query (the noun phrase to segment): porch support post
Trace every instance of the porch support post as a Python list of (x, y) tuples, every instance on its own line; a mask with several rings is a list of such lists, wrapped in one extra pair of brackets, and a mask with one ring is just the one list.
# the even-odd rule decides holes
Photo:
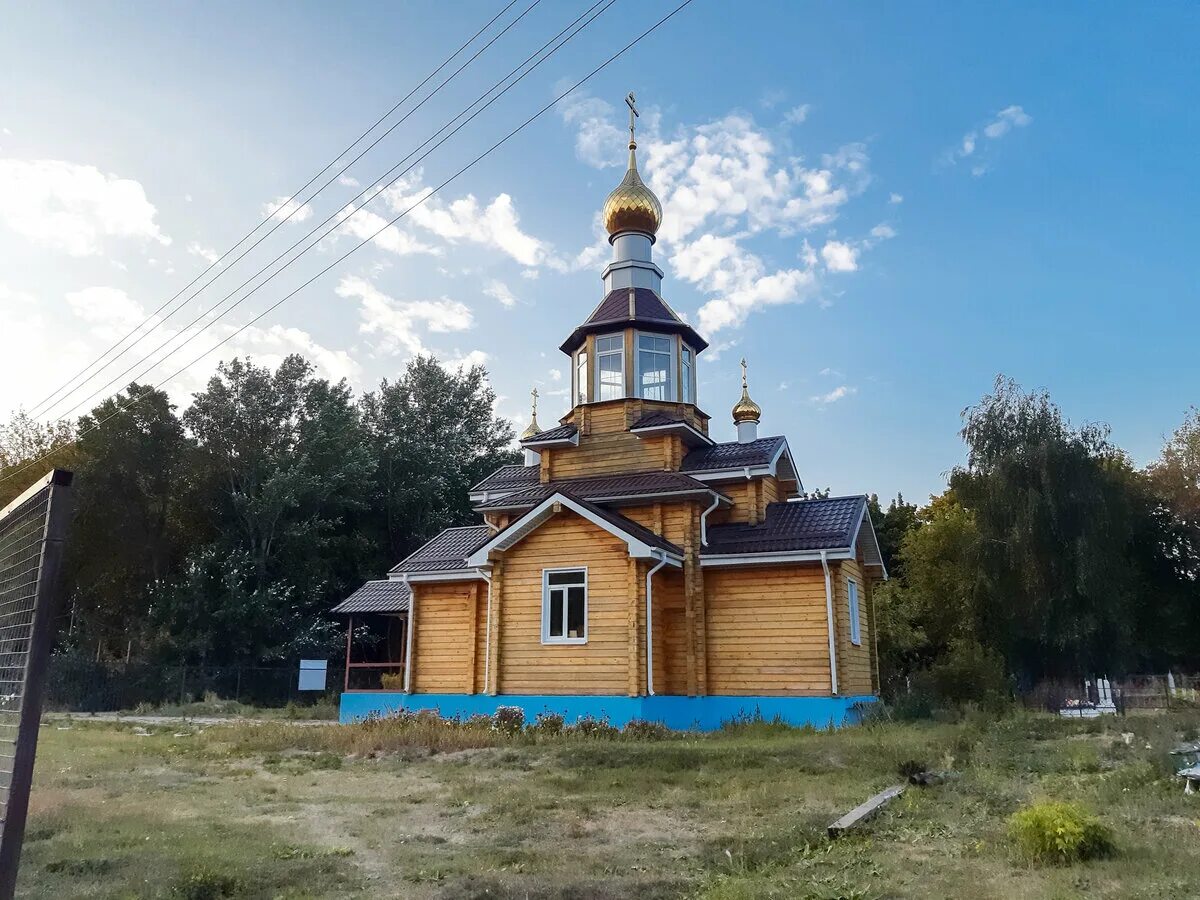
[(349, 691), (349, 679), (351, 659), (351, 648), (353, 629), (353, 615), (351, 614), (348, 618), (346, 641), (345, 672), (344, 673), (344, 691)]

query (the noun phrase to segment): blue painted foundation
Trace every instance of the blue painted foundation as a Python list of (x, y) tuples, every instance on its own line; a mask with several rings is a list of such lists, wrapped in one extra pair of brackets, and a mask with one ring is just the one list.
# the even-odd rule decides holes
[(371, 715), (384, 716), (403, 710), (413, 711), (432, 710), (447, 718), (464, 718), (478, 714), (492, 715), (499, 706), (517, 706), (523, 709), (528, 722), (543, 712), (559, 712), (569, 724), (583, 717), (603, 718), (619, 728), (636, 719), (655, 721), (677, 730), (713, 731), (732, 719), (759, 718), (769, 721), (777, 719), (795, 726), (811, 725), (820, 728), (858, 723), (863, 705), (876, 702), (877, 698), (870, 695), (844, 697), (718, 696), (693, 697), (679, 696), (634, 697), (611, 695), (526, 695), (412, 694), (381, 692), (359, 693), (348, 692), (341, 695), (340, 722), (351, 723)]

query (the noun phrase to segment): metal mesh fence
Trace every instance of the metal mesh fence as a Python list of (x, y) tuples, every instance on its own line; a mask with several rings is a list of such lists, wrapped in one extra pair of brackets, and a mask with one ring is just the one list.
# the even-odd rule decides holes
[(70, 473), (55, 471), (34, 485), (0, 513), (0, 900), (13, 896), (28, 803), (51, 632), (52, 608), (68, 511), (65, 492), (70, 483)]

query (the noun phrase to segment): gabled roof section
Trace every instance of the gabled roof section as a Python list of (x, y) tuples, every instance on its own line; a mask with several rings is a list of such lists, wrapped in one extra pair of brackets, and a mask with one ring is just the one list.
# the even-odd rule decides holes
[(574, 424), (566, 424), (542, 431), (520, 441), (522, 446), (533, 449), (538, 447), (553, 446), (576, 445), (578, 441), (578, 427)]
[(683, 459), (681, 470), (705, 481), (744, 477), (747, 469), (754, 475), (770, 474), (786, 480), (795, 480), (802, 491), (803, 486), (786, 440), (783, 436), (762, 437), (745, 443), (737, 442), (720, 443), (690, 451)]
[(330, 611), (334, 614), (375, 613), (389, 613), (406, 612), (410, 609), (411, 591), (409, 585), (401, 580), (370, 580)]
[(690, 447), (703, 446), (712, 446), (714, 442), (709, 437), (679, 416), (660, 411), (653, 411), (642, 414), (630, 427), (628, 431), (640, 436), (648, 436), (666, 434), (678, 434)]
[(490, 529), (486, 524), (446, 529), (391, 569), (389, 574), (412, 574), (436, 572), (455, 572), (467, 570), (466, 558), (486, 540)]
[(520, 464), (504, 465), (470, 488), (470, 494), (483, 493), (489, 493), (521, 489), (538, 483), (540, 477), (538, 466), (525, 466)]
[(823, 551), (832, 559), (853, 559), (861, 546), (865, 563), (880, 569), (886, 579), (886, 573), (867, 507), (866, 496), (854, 496), (771, 503), (767, 507), (765, 521), (757, 525), (739, 524), (714, 525), (707, 529), (707, 544), (701, 551), (702, 561), (710, 563), (736, 564), (740, 562), (773, 561), (783, 562), (790, 558), (818, 559)]
[(585, 322), (576, 328), (559, 349), (570, 355), (578, 348), (588, 334), (594, 333), (628, 325), (644, 326), (649, 330), (664, 331), (681, 334), (698, 353), (709, 345), (694, 329), (680, 318), (654, 290), (647, 288), (618, 288), (606, 295)]
[(489, 554), (498, 551), (503, 552), (514, 546), (550, 519), (561, 509), (568, 509), (625, 542), (631, 557), (653, 559), (665, 558), (668, 563), (678, 566), (682, 564), (682, 549), (632, 520), (560, 490), (552, 494), (474, 551), (465, 561), (469, 567), (482, 567), (490, 565)]
[(701, 495), (710, 496), (716, 493), (712, 487), (690, 476), (676, 472), (658, 471), (599, 476), (553, 481), (510, 493), (477, 506), (477, 511), (492, 511), (530, 508), (560, 490), (591, 503), (644, 502), (653, 499)]

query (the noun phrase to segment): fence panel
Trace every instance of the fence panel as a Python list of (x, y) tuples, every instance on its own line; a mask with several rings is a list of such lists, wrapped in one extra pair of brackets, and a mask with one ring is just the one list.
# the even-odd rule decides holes
[(71, 473), (56, 469), (0, 511), (0, 758), (0, 899), (13, 897), (24, 834), (37, 741), (65, 533), (70, 514), (68, 499)]

